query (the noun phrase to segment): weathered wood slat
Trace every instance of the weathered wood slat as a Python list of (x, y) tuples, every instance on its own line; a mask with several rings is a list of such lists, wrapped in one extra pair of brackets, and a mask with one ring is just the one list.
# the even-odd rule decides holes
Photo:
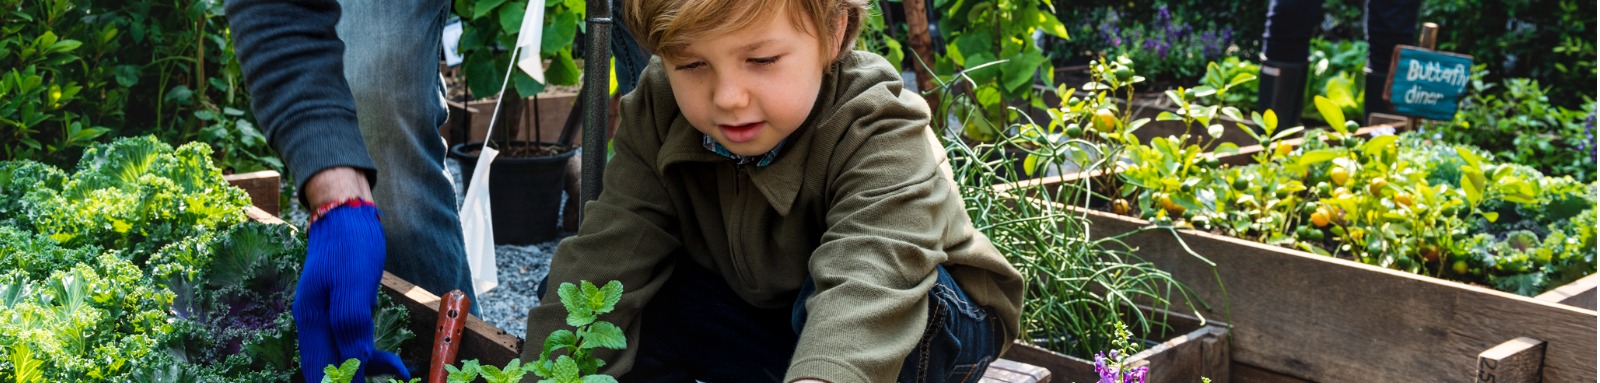
[(980, 381), (984, 383), (1051, 383), (1050, 371), (1041, 367), (1005, 359), (999, 359), (989, 365)]
[[(1596, 381), (1596, 312), (1455, 282), (1206, 233), (1180, 231), (1187, 246), (1217, 265), (1214, 269), (1203, 260), (1188, 254), (1170, 232), (1153, 230), (1124, 240), (1140, 247), (1138, 254), (1188, 285), (1212, 307), (1202, 313), (1232, 323), (1232, 360), (1294, 377), (1314, 381), (1421, 381), (1456, 382), (1470, 380), (1477, 354), (1508, 339), (1525, 336), (1550, 341), (1543, 369), (1545, 381)], [(1144, 221), (1093, 211), (1087, 213), (1099, 235), (1124, 232), (1145, 225)]]

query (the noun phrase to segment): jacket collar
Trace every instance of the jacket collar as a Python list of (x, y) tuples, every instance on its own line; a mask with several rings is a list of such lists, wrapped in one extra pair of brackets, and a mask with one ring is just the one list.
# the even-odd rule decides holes
[[(766, 166), (746, 166), (752, 182), (774, 209), (781, 215), (789, 215), (801, 187), (805, 163), (809, 161), (815, 128), (819, 121), (824, 121), (836, 102), (840, 71), (837, 62), (823, 78), (823, 83), (812, 113), (802, 125), (785, 140), (783, 149), (776, 159)], [(704, 135), (697, 130), (680, 114), (674, 118), (657, 158), (657, 173), (665, 174), (666, 169), (675, 164), (687, 162), (726, 162), (731, 160), (704, 149), (702, 141)], [(663, 88), (666, 93), (672, 90)]]

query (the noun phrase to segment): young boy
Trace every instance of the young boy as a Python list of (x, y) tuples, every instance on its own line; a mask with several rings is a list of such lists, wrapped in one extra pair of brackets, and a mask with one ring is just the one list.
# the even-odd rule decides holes
[[(627, 290), (614, 312), (601, 318), (627, 329), (628, 350), (599, 356), (609, 362), (601, 371), (620, 375), (621, 381), (794, 382), (974, 382), (1018, 333), (1022, 277), (970, 223), (942, 149), (929, 126), (929, 108), (881, 56), (850, 51), (866, 11), (863, 0), (629, 0), (623, 18), (644, 47), (655, 54), (635, 90), (625, 98), (601, 197), (586, 206), (586, 219), (577, 235), (562, 242), (551, 264), (549, 292), (564, 282), (621, 280)], [(550, 332), (566, 327), (564, 308), (552, 292), (530, 314), (523, 359), (535, 359)]]

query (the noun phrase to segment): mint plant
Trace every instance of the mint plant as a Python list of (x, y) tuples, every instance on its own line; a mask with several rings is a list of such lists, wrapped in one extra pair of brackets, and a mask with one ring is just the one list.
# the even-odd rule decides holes
[[(563, 282), (557, 290), (560, 300), (568, 312), (567, 323), (575, 327), (576, 331), (563, 329), (553, 332), (546, 340), (539, 358), (532, 363), (522, 364), (521, 360), (513, 359), (503, 368), (482, 365), (476, 360), (463, 361), (460, 368), (447, 364), (447, 383), (471, 383), (481, 377), (488, 383), (518, 383), (530, 372), (541, 378), (540, 383), (616, 383), (616, 378), (598, 373), (598, 368), (605, 365), (604, 361), (592, 355), (595, 348), (603, 348), (619, 350), (626, 348), (626, 338), (621, 328), (609, 322), (597, 320), (599, 316), (613, 311), (623, 292), (623, 285), (618, 281), (612, 281), (599, 288), (585, 280), (578, 285)], [(326, 365), (324, 383), (346, 383), (352, 380), (359, 361), (350, 358), (340, 366)], [(551, 359), (552, 355), (564, 349), (567, 353)], [(389, 383), (403, 383), (390, 378)], [(408, 382), (418, 382), (419, 377)]]

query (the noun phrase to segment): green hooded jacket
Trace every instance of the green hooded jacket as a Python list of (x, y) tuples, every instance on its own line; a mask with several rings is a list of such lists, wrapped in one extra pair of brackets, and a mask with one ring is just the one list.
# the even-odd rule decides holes
[(879, 55), (857, 51), (841, 57), (824, 77), (818, 100), (806, 122), (787, 138), (779, 157), (767, 166), (739, 165), (702, 147), (702, 135), (681, 115), (660, 59), (652, 59), (636, 90), (622, 98), (622, 123), (614, 137), (615, 156), (606, 164), (602, 196), (586, 205), (580, 232), (560, 243), (551, 265), (548, 293), (540, 306), (530, 310), (523, 360), (536, 360), (546, 336), (565, 327), (566, 312), (554, 293), (561, 283), (622, 281), (627, 290), (614, 312), (601, 316), (627, 330), (629, 351), (596, 354), (609, 363), (601, 371), (617, 375), (631, 368), (639, 330), (638, 313), (670, 276), (677, 260), (690, 260), (724, 277), (730, 288), (751, 305), (764, 308), (789, 308), (805, 277), (812, 276), (818, 289), (807, 301), (808, 317), (785, 380), (816, 378), (835, 383), (892, 381), (928, 324), (928, 293), (936, 280), (935, 264), (942, 264), (977, 304), (991, 307), (1012, 340), (1019, 332), (1023, 279), (990, 242), (972, 226), (943, 150), (929, 124), (929, 107), (917, 93), (904, 89), (900, 75)]

